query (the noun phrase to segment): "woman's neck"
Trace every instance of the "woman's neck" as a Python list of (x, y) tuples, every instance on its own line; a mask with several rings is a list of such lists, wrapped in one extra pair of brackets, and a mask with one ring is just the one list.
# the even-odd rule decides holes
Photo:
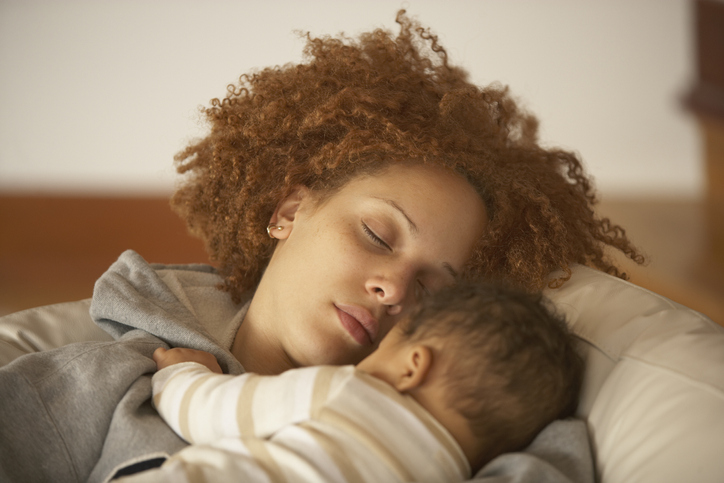
[(246, 371), (266, 375), (273, 375), (281, 373), (296, 366), (289, 356), (285, 353), (278, 340), (274, 335), (263, 329), (263, 324), (258, 324), (256, 320), (256, 312), (253, 299), (248, 311), (238, 330), (231, 348), (232, 353), (242, 365)]

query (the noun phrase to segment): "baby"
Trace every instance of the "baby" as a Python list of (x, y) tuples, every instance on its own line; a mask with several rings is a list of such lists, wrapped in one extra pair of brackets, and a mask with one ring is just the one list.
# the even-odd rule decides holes
[(161, 416), (181, 437), (193, 444), (173, 456), (160, 468), (131, 476), (128, 481), (242, 481), (256, 481), (443, 482), (464, 481), (498, 454), (523, 449), (550, 421), (572, 415), (577, 403), (583, 367), (565, 323), (547, 310), (541, 295), (530, 295), (492, 285), (461, 284), (431, 296), (388, 333), (377, 350), (356, 366), (319, 366), (291, 370), (277, 376), (223, 375), (212, 355), (189, 349), (158, 350), (153, 354), (159, 369), (153, 379), (154, 402)]

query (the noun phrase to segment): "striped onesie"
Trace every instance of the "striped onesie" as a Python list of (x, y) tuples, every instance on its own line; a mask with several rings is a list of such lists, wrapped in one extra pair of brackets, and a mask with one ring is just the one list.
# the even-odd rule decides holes
[(244, 375), (234, 376), (215, 374), (199, 364), (188, 362), (170, 366), (156, 373), (153, 379), (154, 402), (163, 419), (182, 437), (192, 444), (169, 459), (161, 468), (131, 476), (129, 481), (258, 482), (444, 482), (464, 481), (470, 477), (470, 467), (460, 447), (447, 430), (410, 396), (401, 394), (388, 384), (351, 366), (317, 366), (291, 370), (277, 376)]

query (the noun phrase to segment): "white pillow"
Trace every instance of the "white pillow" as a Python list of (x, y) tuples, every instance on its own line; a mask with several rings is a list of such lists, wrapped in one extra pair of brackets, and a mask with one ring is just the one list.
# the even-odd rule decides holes
[(580, 338), (587, 365), (579, 415), (588, 420), (599, 481), (603, 483), (672, 482), (724, 482), (724, 329), (703, 315), (645, 289), (587, 267), (576, 266), (571, 280), (558, 289), (546, 290), (546, 294), (567, 318), (572, 329)]

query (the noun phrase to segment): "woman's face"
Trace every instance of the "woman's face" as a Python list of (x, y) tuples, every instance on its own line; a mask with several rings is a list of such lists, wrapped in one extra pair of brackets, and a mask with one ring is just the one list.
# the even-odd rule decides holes
[(282, 202), (271, 221), (282, 228), (271, 232), (279, 240), (272, 258), (255, 295), (244, 323), (253, 323), (294, 366), (357, 363), (375, 349), (379, 342), (409, 308), (426, 295), (454, 282), (470, 255), (475, 243), (483, 233), (487, 218), (483, 202), (471, 185), (461, 177), (441, 168), (414, 164), (392, 166), (376, 174), (357, 177), (320, 203), (308, 190), (302, 188)]

